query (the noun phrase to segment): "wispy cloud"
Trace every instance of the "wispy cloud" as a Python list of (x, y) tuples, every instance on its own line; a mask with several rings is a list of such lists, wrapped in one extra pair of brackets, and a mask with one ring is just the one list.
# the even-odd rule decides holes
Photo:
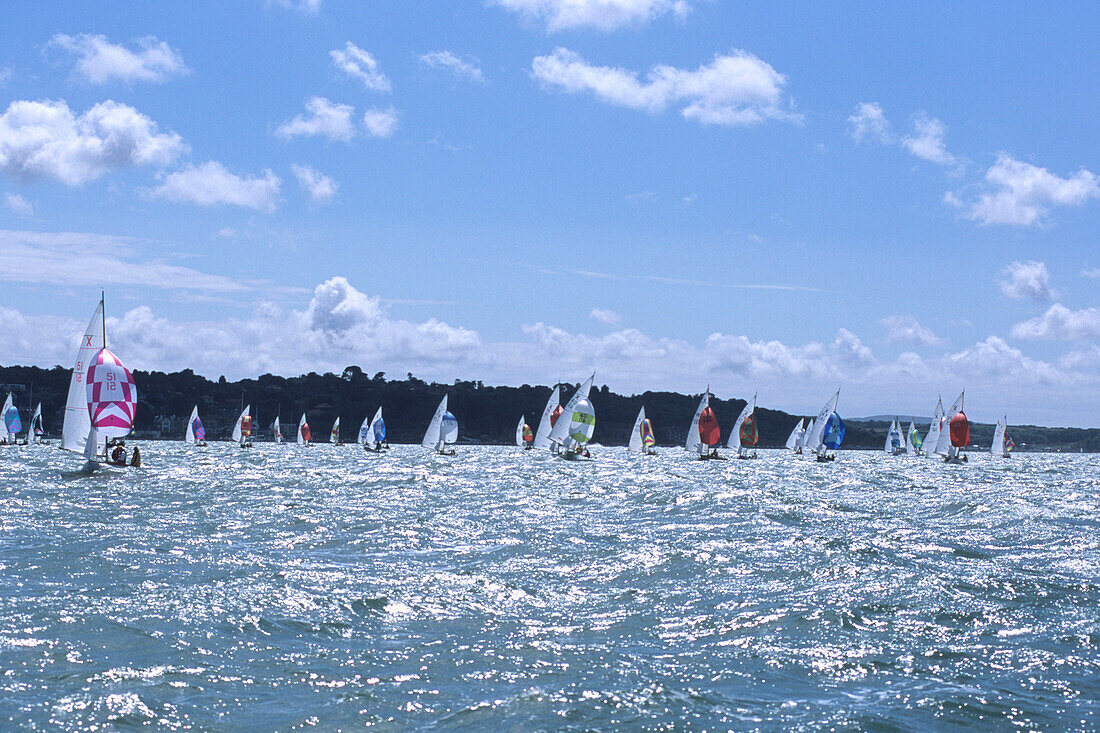
[(348, 41), (343, 49), (335, 49), (330, 52), (330, 56), (335, 66), (345, 74), (360, 81), (366, 89), (383, 93), (391, 91), (391, 84), (389, 78), (382, 72), (378, 62), (371, 53)]
[(334, 198), (338, 187), (334, 180), (309, 166), (294, 164), (292, 170), (300, 185), (309, 195), (312, 202), (316, 204), (327, 204)]
[(92, 84), (104, 84), (111, 81), (163, 83), (171, 78), (190, 73), (180, 53), (164, 42), (150, 36), (137, 40), (138, 50), (131, 50), (122, 45), (109, 42), (105, 36), (85, 34), (75, 36), (55, 34), (46, 48), (61, 50), (77, 58), (74, 72)]
[(446, 70), (461, 78), (476, 82), (483, 82), (484, 78), (479, 62), (476, 58), (472, 57), (463, 58), (450, 51), (444, 50), (430, 52), (418, 56), (419, 61), (426, 66), (436, 69)]
[(588, 27), (606, 31), (610, 31), (627, 26), (640, 26), (662, 15), (671, 14), (679, 18), (685, 17), (692, 7), (687, 0), (490, 0), (491, 3), (520, 14), (527, 20), (544, 24), (549, 32), (553, 32), (582, 27)]
[(364, 127), (371, 137), (386, 138), (391, 137), (396, 131), (399, 125), (397, 111), (392, 107), (386, 108), (373, 108), (366, 111), (363, 118)]

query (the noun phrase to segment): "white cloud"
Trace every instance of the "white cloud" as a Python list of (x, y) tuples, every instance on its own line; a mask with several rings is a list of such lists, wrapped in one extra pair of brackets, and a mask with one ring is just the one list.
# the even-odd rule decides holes
[(960, 352), (945, 356), (940, 362), (948, 372), (960, 378), (983, 380), (990, 388), (1002, 380), (1030, 383), (1041, 383), (1065, 386), (1072, 381), (1077, 381), (1075, 376), (1067, 373), (1048, 363), (1025, 356), (1020, 350), (1009, 346), (1001, 337), (989, 336), (986, 340)]
[(477, 58), (464, 59), (450, 51), (444, 50), (431, 52), (418, 56), (419, 61), (430, 68), (447, 70), (459, 77), (478, 82), (485, 81)]
[(272, 171), (266, 169), (261, 177), (241, 177), (230, 172), (220, 163), (211, 161), (168, 174), (161, 185), (154, 189), (153, 194), (173, 201), (208, 206), (227, 204), (271, 212), (275, 210), (279, 197), (281, 181)]
[(894, 315), (879, 320), (888, 329), (887, 342), (907, 342), (914, 343), (924, 346), (935, 346), (943, 342), (936, 336), (932, 330), (920, 324), (915, 318), (905, 315)]
[(1013, 158), (1005, 152), (998, 154), (997, 162), (986, 172), (985, 178), (991, 189), (980, 194), (976, 200), (969, 203), (963, 201), (955, 194), (949, 193), (944, 197), (947, 203), (965, 209), (964, 217), (985, 224), (1003, 224), (1019, 226), (1029, 226), (1043, 222), (1054, 206), (1078, 206), (1090, 199), (1100, 197), (1100, 188), (1095, 174), (1083, 168), (1068, 178), (1060, 177), (1046, 169)]
[(912, 155), (937, 164), (948, 166), (957, 164), (956, 158), (946, 150), (944, 139), (946, 132), (946, 126), (939, 120), (921, 111), (913, 117), (914, 134), (902, 138), (902, 144)]
[(363, 124), (369, 134), (374, 137), (387, 138), (393, 135), (398, 127), (398, 116), (394, 107), (384, 108), (373, 108), (366, 111), (363, 118)]
[(332, 140), (349, 141), (356, 134), (353, 120), (354, 108), (350, 105), (334, 103), (323, 97), (313, 97), (306, 102), (307, 115), (299, 115), (276, 128), (275, 134), (285, 140), (297, 136), (322, 136)]
[(30, 217), (34, 215), (34, 206), (19, 194), (9, 193), (5, 197), (5, 206), (14, 213), (21, 216)]
[(528, 21), (544, 23), (550, 32), (579, 27), (590, 27), (605, 31), (610, 31), (625, 26), (635, 26), (643, 24), (659, 16), (671, 13), (678, 17), (683, 17), (690, 11), (691, 5), (685, 0), (490, 0), (490, 2), (523, 15)]
[(533, 76), (544, 85), (572, 93), (590, 93), (606, 103), (658, 114), (673, 104), (683, 104), (681, 115), (704, 124), (742, 126), (757, 124), (769, 119), (798, 121), (801, 117), (789, 111), (789, 102), (783, 94), (786, 78), (760, 59), (744, 51), (735, 51), (728, 55), (716, 56), (709, 64), (693, 70), (685, 70), (663, 65), (653, 66), (643, 82), (635, 72), (615, 67), (593, 66), (573, 51), (558, 47), (551, 55), (536, 57), (532, 64)]
[(869, 103), (865, 102), (857, 105), (855, 113), (848, 118), (850, 136), (858, 142), (868, 139), (885, 144), (892, 142), (892, 136), (889, 129), (889, 124), (880, 105), (873, 102)]
[(1013, 261), (1002, 273), (1002, 279), (998, 282), (1002, 293), (1008, 297), (1015, 299), (1049, 300), (1055, 295), (1049, 285), (1049, 274), (1045, 263), (1037, 261)]
[(377, 60), (367, 51), (348, 41), (343, 49), (335, 49), (329, 52), (336, 67), (347, 75), (357, 79), (369, 90), (388, 93), (391, 89), (390, 81), (381, 70)]
[(330, 202), (335, 195), (338, 187), (333, 179), (308, 166), (293, 164), (291, 168), (303, 190), (309, 193), (312, 202), (322, 204)]
[(159, 133), (155, 122), (131, 107), (112, 101), (101, 102), (79, 116), (75, 116), (64, 101), (36, 101), (20, 100), (12, 102), (0, 118), (0, 171), (27, 180), (54, 178), (73, 187), (96, 179), (109, 171), (134, 166), (164, 166), (176, 159), (186, 148), (180, 136), (173, 133)]
[(590, 313), (590, 317), (597, 321), (606, 325), (618, 325), (622, 319), (621, 315), (611, 310), (607, 309), (593, 308)]
[(274, 4), (286, 8), (312, 14), (316, 14), (320, 10), (323, 0), (265, 0), (270, 5)]
[(238, 280), (167, 263), (162, 260), (142, 258), (133, 239), (107, 235), (67, 232), (40, 232), (0, 230), (0, 281), (70, 287), (87, 287), (90, 282), (105, 286), (120, 285), (175, 290), (189, 290), (224, 293), (241, 292), (250, 288)]
[(1043, 340), (1080, 340), (1100, 338), (1100, 309), (1090, 308), (1074, 311), (1059, 303), (1055, 303), (1041, 316), (1015, 325), (1011, 330), (1012, 337), (1020, 339)]
[(133, 51), (121, 45), (110, 43), (105, 36), (85, 34), (74, 36), (55, 34), (51, 40), (48, 47), (58, 48), (75, 56), (77, 60), (74, 71), (92, 84), (103, 84), (113, 80), (161, 83), (172, 77), (185, 74), (189, 71), (180, 54), (166, 43), (151, 36), (139, 39), (137, 43), (139, 50)]

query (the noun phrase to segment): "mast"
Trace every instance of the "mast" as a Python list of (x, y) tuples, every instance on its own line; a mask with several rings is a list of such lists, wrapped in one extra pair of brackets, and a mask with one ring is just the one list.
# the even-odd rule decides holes
[(106, 338), (105, 323), (106, 319), (105, 310), (105, 294), (103, 290), (101, 290), (101, 305), (103, 308), (103, 316), (101, 320), (102, 330), (102, 340), (103, 348), (106, 348)]

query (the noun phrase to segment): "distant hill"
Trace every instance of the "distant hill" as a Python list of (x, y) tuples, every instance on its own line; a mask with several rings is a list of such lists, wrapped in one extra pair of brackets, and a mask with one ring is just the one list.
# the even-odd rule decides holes
[(861, 422), (884, 423), (890, 423), (895, 417), (902, 423), (907, 424), (912, 421), (918, 426), (924, 425), (926, 428), (931, 421), (931, 416), (920, 417), (922, 416), (900, 415), (877, 415), (877, 416), (854, 418), (845, 418), (846, 422)]
[[(478, 381), (457, 381), (452, 384), (428, 383), (409, 374), (403, 379), (388, 379), (380, 372), (370, 376), (358, 366), (348, 366), (340, 375), (311, 373), (290, 378), (266, 374), (254, 379), (212, 381), (187, 370), (173, 373), (134, 371), (139, 397), (135, 429), (136, 437), (181, 440), (191, 410), (197, 403), (209, 440), (227, 440), (243, 402), (251, 404), (256, 439), (270, 440), (270, 426), (278, 411), (285, 435), (292, 435), (300, 415), (304, 412), (315, 436), (326, 438), (337, 415), (341, 418), (344, 440), (354, 440), (362, 420), (382, 405), (391, 443), (418, 443), (443, 393), (449, 394), (449, 408), (460, 421), (460, 442), (506, 444), (513, 442), (516, 422), (524, 414), (534, 429), (552, 386), (487, 386)], [(616, 394), (604, 386), (595, 386), (590, 397), (598, 417), (593, 442), (625, 446), (639, 407), (644, 404), (660, 446), (682, 445), (700, 396), (667, 392), (650, 392), (629, 396)], [(42, 402), (47, 435), (59, 436), (71, 369), (12, 366), (0, 368), (0, 386), (11, 390), (26, 424), (31, 401)], [(1010, 426), (1009, 433), (1019, 447), (1033, 450), (1100, 451), (1100, 429)], [(781, 447), (801, 416), (758, 406), (756, 411), (761, 447)], [(890, 415), (862, 420), (846, 419), (845, 449), (881, 449)], [(712, 398), (711, 404), (723, 429), (723, 440), (746, 401)], [(971, 425), (972, 443), (979, 450), (991, 444), (993, 425)], [(563, 402), (577, 385), (563, 385)], [(928, 418), (917, 418), (917, 423), (926, 429)]]

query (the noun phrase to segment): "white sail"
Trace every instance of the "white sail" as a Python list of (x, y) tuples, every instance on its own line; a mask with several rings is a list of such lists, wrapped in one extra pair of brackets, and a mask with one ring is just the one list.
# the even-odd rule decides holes
[(550, 435), (552, 430), (551, 419), (552, 414), (556, 408), (560, 405), (560, 388), (555, 386), (543, 410), (534, 440), (534, 449), (544, 449), (549, 448), (550, 442)]
[(811, 418), (811, 420), (804, 431), (800, 435), (797, 447), (798, 451), (804, 451), (805, 448), (809, 439), (813, 433), (816, 423), (816, 418)]
[(245, 418), (249, 416), (250, 412), (250, 405), (247, 405), (238, 418), (234, 426), (232, 434), (232, 440), (235, 442), (241, 443), (243, 438), (242, 425)]
[(8, 412), (13, 406), (13, 400), (12, 393), (9, 392), (5, 402), (0, 412), (0, 430), (6, 438), (9, 443), (15, 443), (15, 433), (8, 432), (7, 424), (6, 423)]
[(36, 431), (41, 431), (44, 435), (44, 426), (42, 422), (41, 409), (41, 403), (38, 403), (34, 412), (28, 431), (28, 442), (33, 443), (39, 442), (40, 438)]
[(305, 413), (303, 413), (299, 421), (296, 439), (298, 444), (305, 444), (309, 442), (305, 436), (303, 428), (309, 429)]
[(445, 393), (430, 422), (427, 430), (422, 441), (422, 446), (428, 448), (441, 449), (443, 442), (443, 437), (441, 434), (441, 425), (443, 416), (447, 409), (448, 396)]
[(275, 417), (272, 428), (275, 442), (279, 443), (283, 443), (283, 437), (281, 433), (280, 417), (277, 413), (276, 419)]
[(594, 378), (594, 373), (573, 395), (564, 408), (563, 412), (552, 429), (548, 439), (553, 443), (564, 444), (569, 434), (571, 421), (578, 403), (582, 400), (587, 400)]
[(731, 449), (741, 449), (740, 434), (740, 428), (747, 418), (754, 413), (756, 402), (756, 396), (755, 394), (751, 401), (747, 402), (734, 424), (730, 435), (727, 441), (727, 447)]
[(708, 446), (704, 445), (702, 442), (699, 430), (699, 421), (702, 413), (709, 405), (709, 399), (710, 395), (708, 386), (707, 390), (701, 398), (693, 417), (688, 432), (685, 444), (685, 450), (702, 454), (708, 450)]
[(917, 434), (914, 422), (911, 421), (906, 436), (906, 453), (909, 455), (918, 455), (919, 450), (913, 439)]
[(193, 444), (197, 441), (194, 433), (194, 424), (198, 416), (197, 404), (193, 409), (187, 424), (184, 437), (185, 443)]
[(633, 427), (628, 444), (628, 450), (632, 452), (641, 452), (643, 449), (642, 439), (640, 431), (641, 426), (645, 418), (645, 409), (643, 405), (640, 409)]
[(1007, 418), (1005, 415), (996, 425), (990, 451), (992, 455), (1004, 457), (1007, 453), (1005, 450), (1005, 438), (1007, 426)]
[(887, 430), (886, 437), (884, 445), (884, 452), (888, 453), (892, 453), (892, 447), (891, 443), (892, 433), (894, 432), (896, 420), (889, 425)]
[(786, 449), (794, 451), (799, 447), (799, 440), (805, 429), (805, 420), (803, 417), (793, 428), (785, 444)]
[(938, 398), (937, 405), (930, 420), (929, 429), (923, 442), (922, 447), (925, 456), (932, 456), (936, 453), (936, 449), (942, 425), (942, 421), (944, 413), (942, 403), (942, 398)]
[(935, 447), (935, 453), (943, 455), (949, 455), (951, 446), (950, 441), (950, 420), (963, 409), (964, 392), (962, 392), (952, 405), (950, 409), (943, 414), (940, 430)]
[(839, 398), (839, 388), (837, 392), (824, 406), (815, 419), (812, 433), (807, 439), (805, 446), (806, 451), (810, 453), (817, 453), (824, 447), (823, 438), (830, 417), (836, 409)]
[(525, 424), (525, 415), (521, 415), (515, 431), (515, 443), (517, 447), (523, 447), (524, 443), (523, 438), (523, 427)]
[(369, 415), (364, 418), (357, 435), (357, 442), (361, 445), (371, 445), (374, 441), (374, 436), (371, 424), (371, 419)]
[(91, 427), (85, 381), (88, 369), (100, 349), (105, 347), (103, 340), (103, 301), (101, 300), (81, 339), (70, 381), (69, 389), (66, 401), (62, 432), (61, 448), (72, 451), (80, 451), (84, 449)]

